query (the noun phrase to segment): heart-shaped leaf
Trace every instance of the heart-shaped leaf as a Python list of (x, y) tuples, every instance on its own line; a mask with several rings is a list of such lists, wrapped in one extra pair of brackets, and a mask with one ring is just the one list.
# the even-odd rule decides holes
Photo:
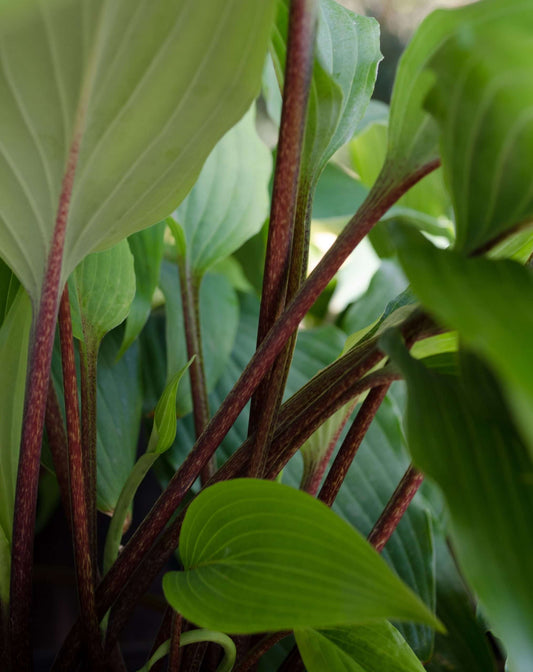
[(251, 479), (239, 479), (213, 485), (201, 493), (189, 507), (181, 531), (179, 551), (185, 571), (168, 573), (163, 580), (164, 593), (173, 607), (194, 623), (213, 629), (222, 629), (229, 633), (249, 633), (305, 627), (323, 627), (366, 622), (387, 617), (418, 620), (438, 628), (438, 622), (422, 603), (389, 569), (372, 547), (350, 526), (323, 504), (303, 492), (278, 483)]
[(19, 21), (0, 21), (0, 99), (0, 202), (0, 253), (24, 285), (35, 303), (39, 298), (57, 214), (60, 192), (69, 156), (73, 160), (80, 142), (69, 211), (62, 270), (63, 281), (89, 252), (111, 246), (127, 236), (164, 218), (178, 205), (194, 183), (206, 157), (219, 138), (242, 116), (258, 92), (275, 6), (274, 0), (251, 3), (247, 0), (160, 0), (119, 0), (115, 2), (67, 0), (52, 3), (28, 0)]
[(533, 466), (531, 458), (514, 426), (498, 382), (476, 356), (463, 353), (461, 359), (461, 373), (459, 378), (435, 373), (410, 356), (397, 333), (390, 332), (382, 338), (383, 347), (401, 368), (406, 378), (409, 390), (407, 422), (409, 447), (415, 464), (439, 485), (445, 496), (451, 519), (451, 535), (457, 559), (469, 584), (478, 596), (484, 613), (507, 648), (515, 670), (522, 672), (529, 670), (533, 656), (533, 577), (530, 570), (530, 559), (533, 553), (533, 536), (527, 512), (533, 511), (533, 489), (530, 482)]
[(296, 640), (305, 665), (308, 672), (367, 672), (423, 672), (424, 668), (396, 628), (386, 622), (347, 628), (342, 628), (323, 630), (304, 629), (295, 631)]

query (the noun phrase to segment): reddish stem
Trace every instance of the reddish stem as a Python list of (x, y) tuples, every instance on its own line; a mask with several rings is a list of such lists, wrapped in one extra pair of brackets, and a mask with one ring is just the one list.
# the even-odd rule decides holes
[(181, 659), (182, 650), (180, 646), (180, 639), (182, 631), (183, 622), (183, 618), (181, 614), (174, 611), (171, 626), (171, 630), (170, 645), (168, 667), (168, 672), (179, 672)]
[(30, 621), (32, 608), (32, 576), (33, 542), (42, 439), (59, 296), (63, 253), (68, 215), (80, 143), (79, 133), (73, 140), (63, 181), (57, 216), (44, 278), (38, 312), (35, 321), (30, 354), (14, 510), (10, 598), (10, 648), (12, 672), (27, 672), (31, 667)]
[(71, 497), (72, 527), (78, 590), (83, 627), (87, 646), (87, 654), (93, 670), (103, 669), (103, 652), (96, 609), (94, 580), (95, 574), (91, 556), (89, 523), (81, 439), (78, 391), (68, 287), (66, 285), (60, 302), (59, 317), (59, 326), (61, 349), (68, 444), (70, 488)]
[(234, 669), (234, 672), (250, 672), (259, 661), (262, 656), (276, 644), (287, 636), (291, 634), (291, 631), (281, 631), (275, 633), (269, 634), (264, 637), (252, 648), (248, 651), (246, 655)]
[[(275, 170), (259, 322), (257, 344), (261, 343), (285, 307), (288, 277), (290, 265), (296, 203), (308, 99), (312, 73), (317, 20), (317, 8), (315, 0), (292, 0), (290, 7), (282, 110), (279, 141)], [(256, 438), (250, 463), (250, 475), (260, 476), (264, 467), (265, 455), (271, 425), (276, 405), (273, 399), (266, 405), (263, 400), (265, 389), (260, 387), (252, 400), (250, 419), (250, 433), (256, 431)]]
[(389, 388), (388, 384), (372, 388), (362, 405), (342, 445), (321, 489), (318, 499), (322, 501), (329, 506), (332, 506), (356, 454)]
[(68, 446), (65, 426), (58, 399), (52, 380), (50, 378), (48, 393), (45, 420), (45, 425), (48, 443), (53, 460), (56, 475), (58, 482), (61, 500), (64, 512), (70, 527), (71, 527), (71, 513), (68, 456)]
[(405, 473), (378, 520), (369, 535), (368, 540), (378, 552), (381, 552), (392, 535), (423, 481), (424, 476), (411, 465)]

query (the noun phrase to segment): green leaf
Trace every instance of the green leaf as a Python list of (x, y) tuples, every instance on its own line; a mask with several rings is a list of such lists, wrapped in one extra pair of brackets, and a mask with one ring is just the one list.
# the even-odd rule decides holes
[(275, 8), (274, 0), (251, 3), (247, 0), (154, 0), (149, 3), (129, 0), (81, 2), (74, 0), (43, 4), (38, 0), (28, 0), (23, 20), (0, 22), (1, 73), (0, 158), (0, 244), (1, 254), (29, 292), (34, 303), (38, 299), (55, 224), (61, 185), (74, 138), (81, 141), (68, 220), (62, 271), (63, 282), (88, 253), (111, 246), (127, 236), (164, 218), (179, 204), (194, 183), (209, 152), (224, 133), (242, 116), (257, 95)]
[(424, 668), (414, 653), (397, 630), (386, 622), (345, 628), (318, 631), (310, 629), (295, 630), (296, 640), (305, 665), (308, 672), (367, 672), (423, 672)]
[(427, 609), (387, 567), (385, 563), (363, 538), (327, 507), (305, 493), (278, 483), (251, 479), (239, 479), (211, 486), (201, 493), (190, 506), (184, 520), (178, 549), (185, 571), (168, 573), (163, 580), (165, 595), (173, 607), (194, 623), (213, 629), (223, 629), (229, 633), (248, 633), (304, 627), (319, 627), (366, 622), (387, 617), (418, 620), (438, 627), (438, 623)]
[(456, 218), (457, 248), (466, 253), (472, 252), (511, 228), (533, 217), (533, 193), (530, 176), (530, 158), (533, 151), (533, 67), (531, 63), (531, 34), (533, 30), (533, 5), (526, 0), (492, 0), (478, 4), (477, 20), (458, 25), (453, 34), (431, 60), (430, 67), (436, 75), (436, 84), (427, 101), (428, 108), (437, 120), (441, 129), (441, 153), (447, 181), (452, 193)]
[(259, 137), (255, 129), (255, 111), (253, 107), (220, 141), (207, 159), (196, 183), (189, 194), (176, 211), (174, 217), (185, 233), (186, 243), (186, 259), (193, 273), (201, 275), (214, 264), (234, 252), (249, 238), (259, 231), (268, 214), (269, 206), (268, 186), (272, 167), (271, 153)]
[(176, 408), (176, 398), (179, 384), (183, 376), (190, 366), (194, 358), (193, 356), (187, 364), (174, 374), (165, 388), (155, 409), (154, 420), (154, 424), (147, 451), (152, 453), (161, 454), (170, 448), (174, 441), (177, 427)]
[(496, 668), (494, 657), (483, 628), (476, 617), (473, 599), (458, 571), (444, 536), (436, 534), (437, 566), (437, 613), (447, 630), (446, 634), (437, 633), (435, 640), (435, 651), (431, 661), (427, 668), (428, 672), (494, 672)]
[[(450, 197), (445, 185), (442, 168), (427, 175), (402, 196), (392, 208), (382, 217), (382, 221), (401, 219), (408, 221), (418, 228), (436, 236), (442, 236), (451, 241), (454, 239), (454, 230), (451, 215), (452, 210)], [(380, 119), (375, 123), (368, 125), (349, 142), (348, 146), (352, 167), (359, 176), (363, 184), (369, 188), (374, 184), (387, 157), (388, 127), (386, 120)]]
[(75, 271), (75, 282), (85, 342), (98, 346), (104, 335), (123, 322), (128, 315), (135, 293), (135, 283), (134, 260), (127, 241), (125, 240), (117, 245), (103, 252), (94, 253), (86, 257)]
[(164, 243), (165, 223), (161, 222), (156, 225), (132, 235), (128, 239), (129, 246), (134, 259), (135, 281), (135, 295), (127, 318), (124, 339), (118, 357), (122, 356), (137, 337), (144, 326), (150, 314), (152, 298), (159, 280), (161, 262), (163, 257)]
[(396, 234), (400, 259), (416, 293), (424, 305), (449, 327), (457, 329), (467, 344), (489, 360), (496, 368), (506, 385), (506, 392), (532, 450), (533, 409), (533, 354), (531, 348), (531, 335), (533, 331), (531, 304), (533, 293), (533, 271), (510, 260), (466, 259), (456, 252), (438, 250), (415, 232), (402, 227)]
[[(310, 184), (314, 184), (329, 159), (351, 136), (364, 113), (373, 91), (378, 65), (382, 57), (379, 48), (379, 26), (373, 18), (356, 15), (333, 0), (321, 0), (320, 5), (316, 51), (307, 114), (302, 170), (306, 181)], [(282, 83), (286, 54), (286, 41), (288, 22), (288, 1), (278, 2), (278, 13), (272, 38), (272, 55), (278, 80)]]
[(343, 168), (330, 162), (325, 167), (318, 181), (313, 201), (312, 218), (321, 220), (342, 219), (342, 224), (355, 213), (363, 202), (368, 192), (366, 188)]
[(0, 328), (16, 296), (18, 288), (20, 284), (18, 280), (7, 265), (0, 259)]
[[(223, 372), (231, 353), (237, 330), (239, 316), (237, 295), (229, 282), (224, 276), (207, 273), (203, 279), (200, 288), (200, 320), (205, 371), (208, 392), (213, 389)], [(188, 361), (185, 339), (178, 267), (167, 262), (162, 263), (160, 285), (166, 300), (166, 337), (167, 359), (167, 380)], [(186, 376), (178, 391), (177, 404), (178, 416), (183, 416), (191, 411), (190, 382)]]
[(497, 380), (474, 355), (462, 353), (460, 378), (438, 374), (428, 370), (419, 362), (410, 357), (398, 334), (390, 332), (382, 340), (383, 346), (401, 368), (406, 378), (409, 390), (408, 412), (407, 416), (409, 447), (415, 464), (438, 484), (444, 493), (450, 514), (451, 535), (457, 559), (466, 579), (479, 598), (483, 611), (504, 643), (518, 672), (529, 670), (533, 654), (533, 581), (530, 569), (530, 559), (533, 553), (533, 537), (527, 512), (533, 510), (532, 461), (513, 424)]
[(19, 450), (22, 425), (29, 339), (32, 317), (31, 303), (25, 291), (20, 288), (0, 328), (0, 368), (2, 379), (0, 390), (0, 403), (2, 410), (0, 418), (0, 554), (2, 571), (0, 573), (0, 601), (7, 604), (9, 600), (10, 553)]
[(114, 511), (121, 490), (135, 462), (142, 408), (142, 392), (140, 376), (139, 348), (135, 343), (117, 363), (116, 360), (122, 338), (122, 333), (112, 332), (103, 341), (99, 353), (97, 375), (97, 468), (97, 503), (100, 510), (106, 512)]

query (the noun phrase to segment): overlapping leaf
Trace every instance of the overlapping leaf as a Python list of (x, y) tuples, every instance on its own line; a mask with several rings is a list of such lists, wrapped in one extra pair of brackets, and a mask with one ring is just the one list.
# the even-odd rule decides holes
[(189, 191), (213, 145), (242, 115), (257, 94), (275, 7), (274, 0), (252, 3), (247, 0), (166, 0), (140, 1), (67, 0), (51, 3), (27, 0), (22, 21), (0, 21), (0, 138), (0, 245), (2, 257), (15, 272), (35, 302), (39, 296), (54, 227), (61, 185), (68, 157), (75, 138), (81, 142), (69, 215), (63, 266), (63, 280), (89, 252), (110, 246), (123, 238), (166, 217)]
[(165, 225), (163, 221), (154, 226), (139, 232), (129, 237), (128, 242), (134, 259), (135, 279), (135, 295), (128, 315), (124, 337), (119, 356), (121, 356), (133, 342), (143, 328), (150, 314), (152, 297), (159, 281), (160, 268), (164, 249), (164, 239)]
[(206, 161), (197, 181), (189, 194), (176, 211), (174, 217), (185, 233), (185, 257), (192, 272), (197, 275), (201, 275), (214, 264), (230, 255), (249, 238), (259, 231), (268, 214), (269, 202), (268, 186), (272, 165), (271, 153), (258, 136), (255, 127), (255, 112), (252, 108), (236, 126), (231, 129), (219, 142)]
[(0, 388), (0, 400), (2, 411), (0, 418), (0, 545), (0, 601), (6, 605), (9, 600), (9, 582), (12, 529), (19, 450), (23, 410), (29, 340), (31, 323), (31, 306), (28, 296), (21, 287), (18, 292), (0, 328), (0, 366), (2, 381)]
[(420, 600), (396, 577), (369, 544), (344, 521), (324, 505), (305, 493), (275, 482), (250, 479), (237, 479), (212, 486), (201, 493), (190, 506), (184, 520), (180, 538), (179, 552), (185, 571), (166, 574), (163, 580), (164, 593), (172, 606), (194, 623), (232, 633), (249, 633), (273, 630), (361, 623), (387, 617), (418, 620), (437, 627), (437, 622)]
[(438, 483), (445, 496), (451, 519), (451, 534), (458, 561), (468, 582), (479, 598), (483, 611), (508, 650), (514, 669), (520, 672), (529, 670), (533, 654), (533, 581), (530, 569), (530, 559), (533, 552), (533, 535), (528, 514), (533, 508), (533, 489), (531, 485), (533, 462), (513, 424), (498, 382), (476, 356), (462, 353), (460, 378), (433, 373), (409, 356), (398, 334), (389, 333), (382, 344), (403, 370), (409, 388), (408, 421), (409, 447), (416, 465)]
[(123, 322), (128, 315), (135, 293), (136, 282), (134, 268), (134, 260), (127, 241), (124, 241), (105, 251), (88, 255), (77, 268), (75, 274), (75, 282), (81, 321), (85, 339), (97, 348), (104, 335)]
[(439, 250), (415, 232), (399, 228), (396, 237), (401, 261), (416, 293), (424, 305), (447, 325), (456, 329), (469, 345), (492, 362), (507, 384), (507, 392), (524, 430), (525, 439), (531, 440), (533, 425), (533, 356), (531, 346), (531, 335), (533, 331), (533, 319), (531, 308), (533, 297), (533, 273), (530, 269), (510, 260), (466, 259), (454, 252)]
[(367, 672), (423, 672), (423, 666), (397, 630), (386, 621), (382, 623), (363, 626), (322, 630), (302, 629), (295, 632), (297, 644), (308, 672)]
[(513, 227), (533, 217), (533, 190), (530, 177), (530, 161), (533, 150), (533, 73), (531, 36), (533, 29), (533, 5), (526, 0), (490, 0), (479, 4), (478, 19), (458, 26), (453, 35), (431, 60), (431, 68), (436, 74), (436, 85), (428, 99), (428, 107), (437, 120), (442, 131), (442, 159), (456, 214), (457, 248), (468, 254)]

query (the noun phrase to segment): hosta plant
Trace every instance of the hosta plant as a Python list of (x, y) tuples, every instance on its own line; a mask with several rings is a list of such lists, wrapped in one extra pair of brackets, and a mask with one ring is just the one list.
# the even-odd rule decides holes
[[(398, 66), (390, 107), (371, 99), (381, 57), (379, 24), (330, 0), (3, 0), (0, 11), (0, 580), (2, 669), (104, 670), (277, 671), (430, 672), (527, 672), (533, 667), (533, 410), (532, 298), (533, 6), (530, 0), (485, 0), (432, 14), (420, 25)], [(35, 530), (59, 504), (72, 538), (78, 613), (47, 660), (34, 657), (32, 627)], [(130, 661), (122, 630), (153, 585), (162, 589), (167, 604), (143, 644), (143, 664)], [(372, 253), (377, 269), (366, 291), (339, 312), (332, 309), (337, 290), (347, 291), (345, 261), (360, 244)], [(161, 492), (140, 522), (134, 515), (149, 471)], [(316, 232), (333, 234), (335, 241), (314, 266)], [(61, 605), (49, 604), (48, 619), (57, 619)]]

